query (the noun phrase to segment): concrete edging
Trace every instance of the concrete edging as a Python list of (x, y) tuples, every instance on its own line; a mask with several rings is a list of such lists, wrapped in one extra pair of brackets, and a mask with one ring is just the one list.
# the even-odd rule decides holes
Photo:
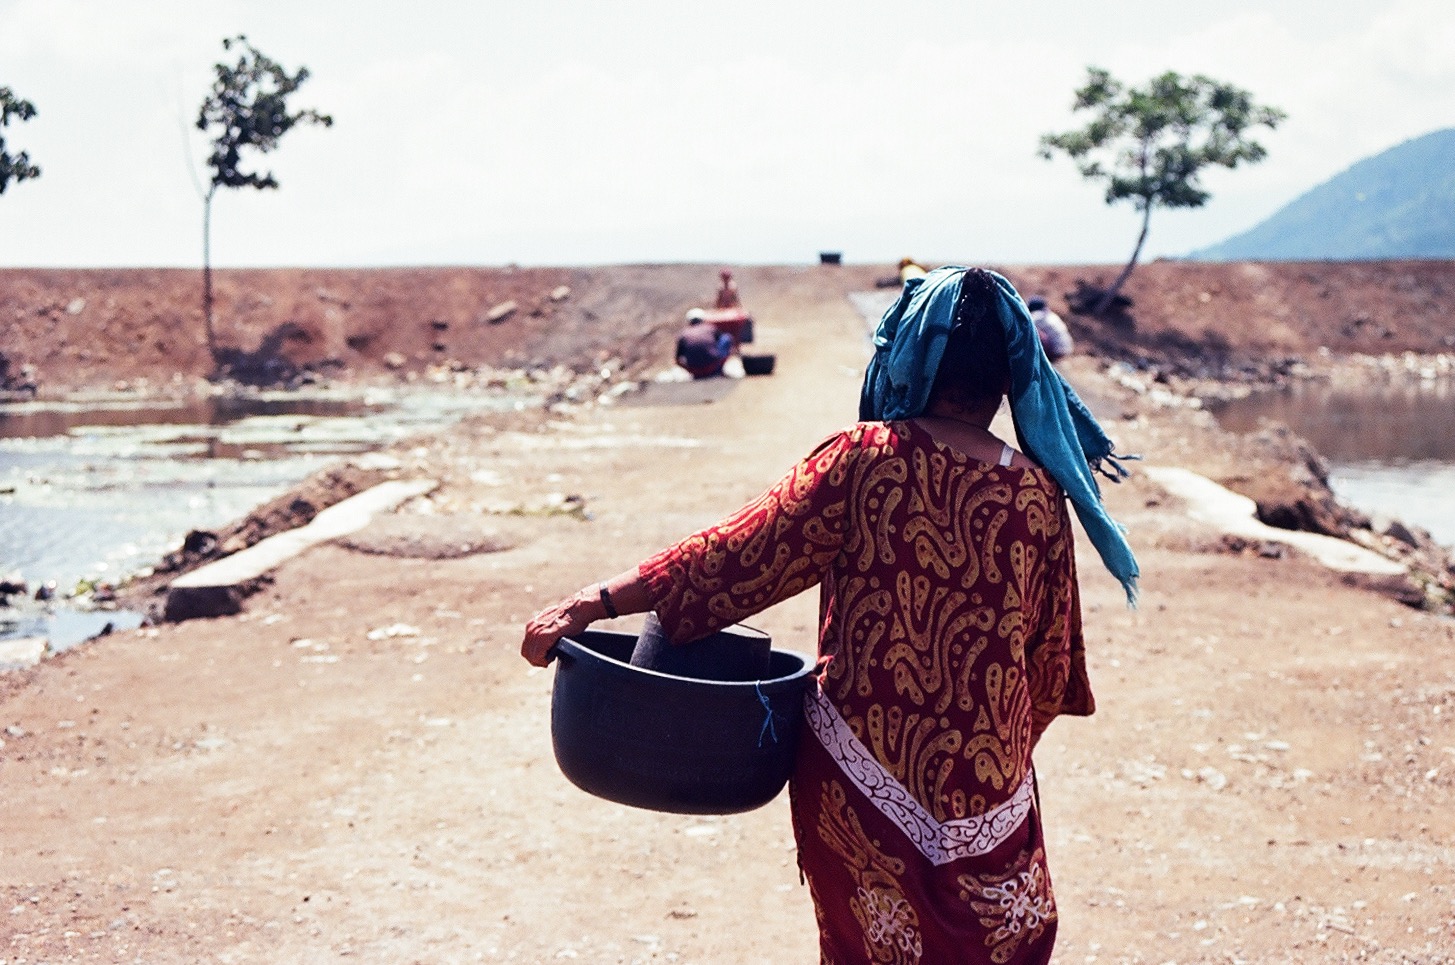
[(1342, 572), (1378, 575), (1405, 575), (1408, 571), (1404, 565), (1347, 541), (1326, 535), (1275, 528), (1257, 520), (1255, 500), (1234, 492), (1205, 477), (1182, 467), (1148, 466), (1142, 467), (1149, 479), (1188, 504), (1188, 516), (1227, 533), (1252, 539), (1286, 544), (1305, 553), (1330, 569)]
[(321, 511), (306, 525), (271, 536), (246, 549), (185, 574), (169, 585), (163, 619), (173, 622), (194, 618), (235, 614), (240, 611), (242, 600), (263, 583), (268, 573), (282, 563), (321, 543), (363, 529), (377, 513), (392, 509), (409, 499), (431, 492), (439, 485), (438, 481), (425, 479), (381, 483)]

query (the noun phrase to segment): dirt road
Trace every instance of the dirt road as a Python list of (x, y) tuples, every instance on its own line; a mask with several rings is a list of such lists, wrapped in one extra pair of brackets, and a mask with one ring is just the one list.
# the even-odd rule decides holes
[[(785, 799), (748, 815), (713, 820), (629, 811), (580, 794), (555, 769), (548, 738), (549, 672), (532, 671), (516, 655), (520, 624), (537, 607), (722, 515), (761, 489), (825, 434), (852, 419), (864, 356), (862, 320), (814, 268), (743, 295), (753, 301), (761, 346), (779, 356), (774, 377), (748, 380), (709, 406), (590, 408), (568, 415), (473, 423), (401, 451), (409, 474), (441, 479), (441, 490), (388, 524), (433, 533), (489, 531), (503, 550), (451, 559), (408, 558), (326, 545), (287, 565), (240, 617), (157, 627), (101, 640), (43, 665), (1, 702), (0, 962), (24, 962), (811, 962), (816, 954), (812, 910), (796, 873)], [(1146, 575), (1140, 610), (1127, 611), (1114, 582), (1083, 551), (1082, 574), (1096, 717), (1054, 724), (1037, 755), (1061, 919), (1058, 962), (1450, 962), (1455, 949), (1455, 625), (1359, 589), (1295, 554), (1276, 558), (1230, 552), (1217, 534), (1194, 527), (1174, 501), (1141, 476), (1109, 493), (1114, 512), (1129, 525)], [(1112, 427), (1120, 443), (1162, 465), (1217, 462), (1216, 437), (1173, 411), (1139, 411), (1110, 384), (1094, 385), (1129, 416)], [(805, 595), (756, 620), (783, 647), (810, 649), (817, 601)]]

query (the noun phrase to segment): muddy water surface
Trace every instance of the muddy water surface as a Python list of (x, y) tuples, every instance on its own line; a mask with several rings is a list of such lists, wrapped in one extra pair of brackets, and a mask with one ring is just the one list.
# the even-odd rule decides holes
[[(237, 518), (339, 458), (380, 448), (406, 436), (446, 426), (467, 412), (523, 405), (520, 399), (465, 393), (417, 391), (341, 395), (280, 393), (167, 402), (121, 397), (80, 402), (0, 405), (0, 579), (19, 574), (32, 591), (0, 610), (0, 639), (45, 635), (57, 650), (98, 633), (108, 621), (120, 630), (140, 620), (135, 614), (90, 613), (65, 598), (94, 581), (113, 581), (157, 561), (191, 529), (213, 529)], [(53, 583), (55, 600), (32, 600), (35, 589)]]
[(1281, 421), (1307, 440), (1325, 457), (1331, 469), (1330, 484), (1340, 497), (1368, 512), (1395, 517), (1428, 530), (1440, 542), (1455, 547), (1455, 384), (1448, 379), (1401, 383), (1377, 382), (1356, 387), (1338, 387), (1322, 383), (1299, 384), (1286, 391), (1256, 395), (1217, 406), (1213, 411), (1224, 427), (1237, 432), (1255, 431), (1266, 420)]

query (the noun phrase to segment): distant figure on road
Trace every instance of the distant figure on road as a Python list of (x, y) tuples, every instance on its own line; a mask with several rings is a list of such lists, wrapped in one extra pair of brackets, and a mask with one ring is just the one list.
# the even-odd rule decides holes
[(1050, 310), (1044, 297), (1034, 296), (1026, 302), (1043, 348), (1050, 361), (1055, 362), (1068, 355), (1073, 351), (1073, 340), (1067, 327), (1059, 315)]
[(724, 269), (720, 272), (721, 280), (721, 286), (716, 295), (715, 306), (720, 309), (733, 308), (739, 307), (741, 303), (736, 285), (731, 270)]
[(927, 269), (910, 257), (903, 257), (899, 263), (899, 279), (901, 284), (908, 281), (912, 278), (923, 278), (927, 273)]
[(720, 375), (725, 362), (732, 353), (734, 342), (732, 336), (704, 323), (705, 315), (702, 309), (691, 309), (686, 316), (687, 324), (679, 335), (676, 350), (676, 363), (698, 379)]

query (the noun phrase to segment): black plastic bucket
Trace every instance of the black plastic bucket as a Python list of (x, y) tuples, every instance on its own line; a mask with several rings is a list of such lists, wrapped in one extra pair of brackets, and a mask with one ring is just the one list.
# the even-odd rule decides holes
[(672, 644), (655, 613), (649, 612), (628, 661), (633, 666), (675, 676), (717, 681), (758, 681), (770, 675), (771, 637), (763, 631), (741, 625), (731, 626), (708, 636), (685, 644)]
[(756, 376), (771, 375), (775, 369), (776, 355), (772, 354), (745, 354), (741, 356), (745, 374), (749, 376)]
[(760, 807), (778, 795), (791, 775), (801, 723), (803, 694), (812, 684), (813, 661), (801, 654), (776, 649), (769, 653), (767, 678), (754, 681), (717, 681), (676, 676), (629, 665), (638, 638), (628, 633), (590, 630), (558, 642), (554, 651), (557, 666), (552, 697), (552, 736), (555, 755), (562, 773), (581, 790), (613, 802), (658, 811), (687, 814), (732, 814)]

